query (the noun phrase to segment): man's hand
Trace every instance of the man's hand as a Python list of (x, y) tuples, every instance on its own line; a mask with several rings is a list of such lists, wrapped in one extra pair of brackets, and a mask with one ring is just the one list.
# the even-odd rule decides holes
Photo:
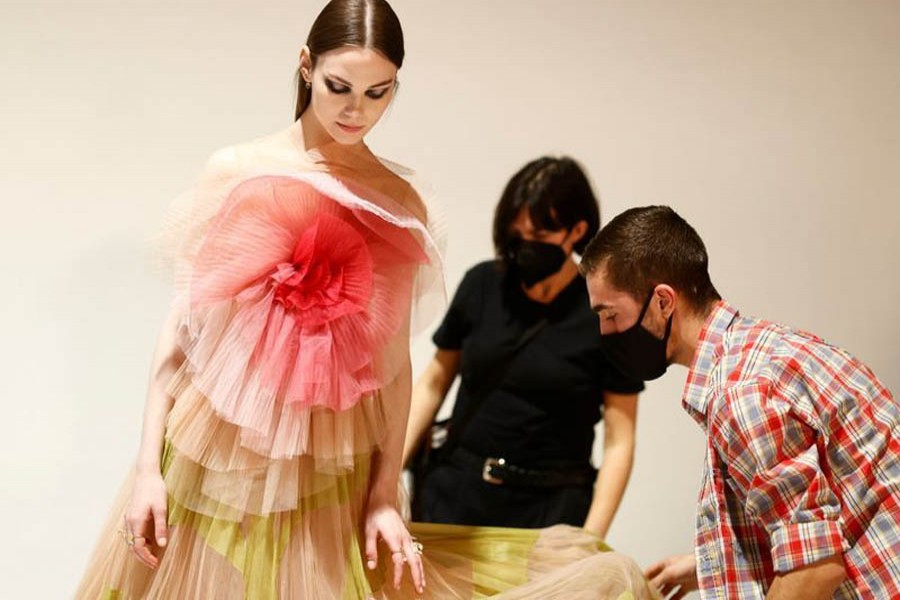
[(696, 560), (693, 554), (686, 554), (668, 557), (664, 560), (651, 566), (645, 571), (645, 575), (664, 598), (668, 597), (671, 600), (679, 600), (689, 593), (698, 589), (698, 583), (696, 569)]

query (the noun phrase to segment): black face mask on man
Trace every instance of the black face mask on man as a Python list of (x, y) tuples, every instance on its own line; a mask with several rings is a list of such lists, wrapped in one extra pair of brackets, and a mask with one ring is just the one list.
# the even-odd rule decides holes
[(641, 324), (655, 294), (653, 289), (643, 306), (635, 325), (624, 331), (605, 335), (601, 334), (601, 345), (611, 362), (626, 375), (644, 381), (656, 380), (665, 373), (669, 364), (666, 354), (666, 350), (671, 331), (673, 314), (668, 318), (663, 338), (657, 338)]
[(516, 239), (509, 247), (509, 263), (513, 268), (514, 272), (526, 287), (530, 287), (559, 271), (567, 259), (567, 255), (561, 246), (555, 244), (528, 240)]

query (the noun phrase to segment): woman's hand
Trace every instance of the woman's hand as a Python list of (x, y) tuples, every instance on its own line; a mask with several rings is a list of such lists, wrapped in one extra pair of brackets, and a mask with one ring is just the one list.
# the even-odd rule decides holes
[(378, 560), (378, 539), (381, 538), (389, 549), (394, 567), (394, 588), (399, 589), (402, 579), (405, 562), (409, 565), (414, 586), (419, 594), (424, 592), (425, 585), (424, 570), (421, 555), (421, 546), (414, 541), (396, 508), (388, 503), (370, 503), (365, 524), (367, 566), (370, 570), (376, 567)]
[(665, 599), (670, 593), (675, 592), (669, 600), (677, 600), (682, 598), (690, 592), (698, 590), (698, 583), (696, 569), (696, 560), (693, 554), (672, 556), (648, 568), (644, 573), (650, 582), (661, 594)]
[(137, 474), (134, 484), (131, 501), (124, 515), (124, 530), (126, 541), (134, 541), (129, 544), (137, 559), (153, 570), (158, 568), (161, 550), (167, 544), (167, 493), (163, 479), (159, 472), (146, 472)]

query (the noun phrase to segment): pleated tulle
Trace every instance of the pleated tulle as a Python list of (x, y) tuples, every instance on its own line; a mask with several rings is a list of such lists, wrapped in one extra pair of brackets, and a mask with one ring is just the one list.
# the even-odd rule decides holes
[[(382, 546), (377, 569), (365, 570), (361, 525), (368, 474), (368, 460), (362, 459), (354, 471), (335, 477), (317, 493), (306, 496), (294, 510), (237, 519), (227, 510), (211, 515), (194, 512), (170, 496), (169, 503), (170, 538), (156, 572), (136, 561), (117, 532), (122, 517), (110, 519), (75, 598), (79, 599), (128, 600), (290, 600), (322, 600), (405, 599), (466, 600), (478, 598), (519, 599), (619, 600), (657, 598), (633, 561), (608, 549), (598, 538), (571, 525), (532, 530), (411, 523), (411, 531), (423, 544), (427, 589), (420, 597), (412, 587), (407, 572), (400, 590), (393, 589), (391, 560)], [(132, 480), (124, 486), (112, 514), (119, 515), (124, 511)], [(173, 448), (167, 447), (166, 471), (174, 464)]]

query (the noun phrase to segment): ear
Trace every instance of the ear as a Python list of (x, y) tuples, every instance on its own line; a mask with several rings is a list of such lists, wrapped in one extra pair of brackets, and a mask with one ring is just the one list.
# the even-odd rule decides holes
[(654, 291), (654, 298), (652, 302), (657, 304), (660, 312), (664, 319), (668, 319), (674, 311), (677, 295), (676, 290), (667, 284), (658, 284)]
[(299, 54), (299, 65), (301, 77), (307, 82), (311, 82), (312, 78), (313, 61), (312, 60), (311, 53), (308, 46), (304, 45)]
[(587, 233), (587, 221), (578, 221), (569, 229), (569, 233), (566, 237), (566, 239), (563, 243), (564, 246), (568, 246), (568, 251), (572, 252), (578, 242), (583, 238), (585, 233)]
[(574, 245), (578, 243), (585, 235), (588, 229), (588, 223), (584, 220), (580, 220), (571, 228), (571, 232), (570, 234), (572, 237), (571, 243)]

